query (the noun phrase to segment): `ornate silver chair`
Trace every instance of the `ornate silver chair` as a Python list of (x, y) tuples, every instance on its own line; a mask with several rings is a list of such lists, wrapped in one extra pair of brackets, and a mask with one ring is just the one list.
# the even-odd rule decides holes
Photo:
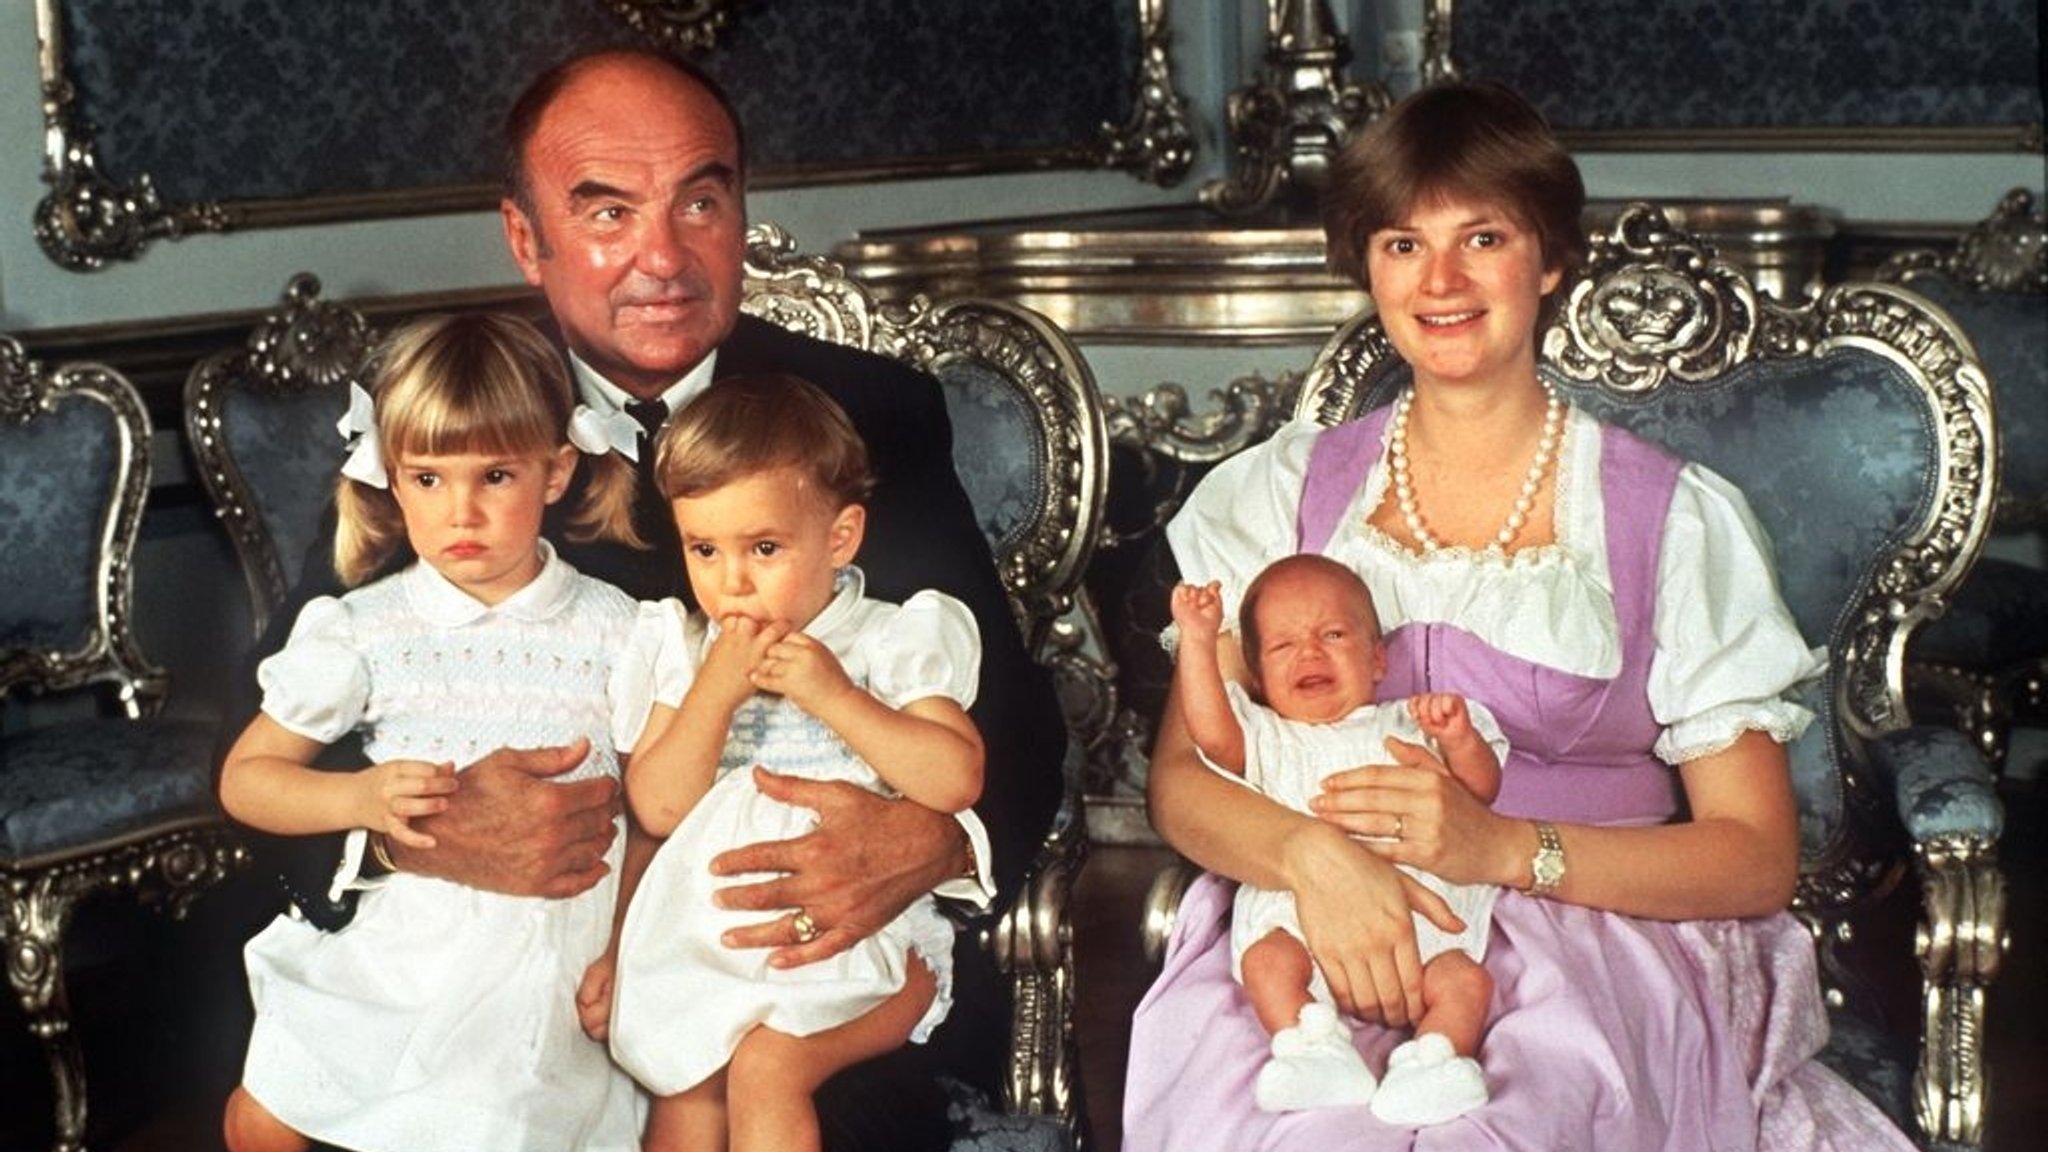
[(241, 348), (219, 351), (196, 364), (185, 382), (184, 408), (187, 436), (202, 481), (233, 546), (248, 588), (255, 634), (261, 636), (272, 613), (297, 581), (333, 491), (340, 464), (334, 426), (348, 405), (347, 384), (362, 374), (372, 347), (372, 331), (359, 311), (320, 298), (320, 280), (302, 271), (288, 282), (281, 308), (263, 318)]
[(2009, 192), (1993, 212), (1946, 251), (1919, 249), (1896, 254), (1877, 271), (1879, 279), (1906, 285), (1945, 308), (1974, 343), (1992, 387), (2005, 453), (1993, 532), (2037, 553), (2034, 561), (1987, 555), (1957, 592), (1951, 612), (1918, 635), (1908, 653), (1908, 679), (1916, 701), (1948, 709), (1994, 765), (2006, 760), (2011, 728), (2048, 729), (2048, 576), (2039, 555), (2048, 526), (2048, 220), (2024, 188)]
[(1302, 381), (1297, 371), (1272, 380), (1249, 374), (1210, 391), (1198, 406), (1180, 384), (1160, 384), (1138, 398), (1104, 398), (1110, 438), (1109, 473), (1100, 541), (1087, 572), (1080, 606), (1059, 635), (1069, 650), (1070, 724), (1085, 753), (1089, 836), (1095, 843), (1158, 844), (1144, 812), (1146, 762), (1172, 673), (1171, 661), (1158, 643), (1171, 585), (1163, 581), (1163, 530), (1191, 491), (1217, 462), (1271, 435), (1290, 415)]
[[(243, 855), (219, 811), (211, 787), (211, 725), (158, 718), (169, 680), (135, 645), (131, 607), (132, 562), (150, 476), (148, 419), (139, 396), (127, 381), (106, 367), (77, 363), (45, 371), (14, 339), (0, 337), (0, 584), (0, 699), (9, 714), (0, 734), (0, 930), (9, 984), (47, 1055), (53, 1081), (55, 1150), (82, 1149), (89, 1104), (82, 1051), (72, 1031), (63, 952), (67, 928), (78, 905), (103, 893), (123, 893), (179, 917), (196, 895), (239, 863)], [(43, 721), (20, 697), (103, 689), (120, 712), (81, 708), (82, 718)]]
[[(1931, 1147), (1979, 1146), (1987, 1089), (1981, 1046), (1987, 993), (2005, 947), (2003, 883), (1996, 856), (2003, 817), (1987, 767), (1957, 730), (1910, 727), (1902, 673), (1905, 645), (1962, 581), (1989, 528), (1997, 455), (1988, 388), (1965, 339), (1940, 311), (1910, 292), (1880, 284), (1844, 284), (1797, 308), (1762, 299), (1742, 273), (1669, 225), (1659, 210), (1636, 205), (1594, 241), (1592, 265), (1543, 343), (1543, 372), (1575, 403), (1708, 466), (1740, 486), (1774, 541), (1783, 593), (1809, 640), (1829, 647), (1828, 672), (1805, 701), (1820, 718), (1789, 751), (1800, 805), (1802, 873), (1794, 908), (1815, 934), (1835, 1033), (1825, 1057)], [(1296, 416), (1335, 424), (1389, 401), (1411, 376), (1370, 313), (1341, 327), (1310, 368)], [(1852, 926), (1909, 874), (1919, 890), (1918, 965), (1924, 979), (1918, 1019), (1902, 1028), (1882, 1022), (1880, 976), (1857, 971)], [(1188, 876), (1163, 875), (1147, 910), (1148, 946), (1157, 949)]]
[[(1062, 620), (1071, 610), (1100, 531), (1108, 464), (1108, 432), (1091, 371), (1065, 334), (1035, 312), (1001, 302), (966, 299), (884, 306), (833, 261), (798, 254), (790, 236), (764, 223), (750, 229), (743, 310), (798, 332), (887, 355), (922, 368), (941, 381), (954, 429), (954, 461), (992, 547), (1028, 646), (1061, 677), (1074, 675)], [(1078, 746), (1069, 746), (1064, 803), (1018, 897), (979, 931), (1013, 984), (1012, 1052), (1000, 1117), (972, 1103), (962, 1106), (957, 1148), (1062, 1147), (1080, 1134), (1075, 1040), (1072, 1029), (1073, 961), (1068, 902), (1085, 845)]]

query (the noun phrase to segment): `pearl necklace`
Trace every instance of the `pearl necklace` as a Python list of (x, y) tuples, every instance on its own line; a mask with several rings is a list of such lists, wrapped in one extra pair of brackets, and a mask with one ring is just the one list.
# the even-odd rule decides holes
[[(1540, 489), (1543, 476), (1555, 454), (1566, 405), (1548, 380), (1542, 382), (1547, 401), (1543, 426), (1536, 453), (1505, 523), (1487, 548), (1490, 552), (1504, 553), (1526, 523)], [(1402, 393), (1392, 418), (1391, 471), (1398, 509), (1409, 532), (1424, 554), (1434, 554), (1443, 546), (1425, 526), (1417, 508), (1408, 466), (1407, 431), (1413, 396), (1412, 387)]]

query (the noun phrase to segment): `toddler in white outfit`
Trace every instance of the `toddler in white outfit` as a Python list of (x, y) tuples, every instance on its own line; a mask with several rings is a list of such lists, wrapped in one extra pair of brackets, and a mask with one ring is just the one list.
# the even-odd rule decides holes
[(609, 1030), (614, 1057), (656, 1096), (643, 1146), (649, 1151), (706, 1147), (800, 1151), (820, 1145), (812, 1093), (839, 1069), (927, 1036), (950, 1006), (953, 929), (927, 895), (881, 929), (820, 923), (800, 906), (786, 916), (791, 941), (803, 943), (837, 932), (850, 942), (830, 957), (790, 967), (770, 963), (771, 948), (729, 948), (722, 933), (754, 923), (759, 914), (718, 909), (710, 861), (731, 847), (802, 837), (814, 823), (811, 812), (765, 794), (758, 770), (848, 783), (954, 814), (971, 806), (980, 792), (984, 746), (969, 716), (980, 664), (980, 634), (967, 607), (936, 591), (919, 592), (900, 605), (868, 599), (853, 560), (862, 541), (870, 477), (864, 444), (838, 406), (808, 382), (785, 376), (739, 376), (720, 380), (683, 408), (662, 431), (656, 459), (657, 482), (671, 503), (698, 612), (672, 600), (643, 607), (629, 659), (644, 666), (655, 703), (627, 770), (628, 801), (640, 826), (662, 841), (636, 887), (619, 938)]

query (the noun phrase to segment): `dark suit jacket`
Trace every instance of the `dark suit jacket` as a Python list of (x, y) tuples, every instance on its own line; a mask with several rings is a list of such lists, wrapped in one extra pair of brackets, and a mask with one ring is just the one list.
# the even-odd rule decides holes
[[(897, 602), (921, 588), (936, 588), (962, 600), (974, 613), (981, 629), (984, 657), (978, 696), (972, 712), (987, 745), (984, 794), (976, 809), (990, 833), (994, 870), (1003, 898), (1013, 893), (1048, 829), (1059, 800), (1065, 729), (1049, 675), (1025, 650), (967, 495), (952, 466), (950, 425), (937, 381), (894, 360), (796, 335), (744, 315), (717, 355), (717, 376), (769, 371), (796, 374), (820, 386), (844, 408), (867, 444), (878, 482), (868, 505), (867, 536), (856, 561), (866, 573), (868, 595)], [(956, 953), (956, 1016), (915, 1060), (991, 1088), (1007, 1041), (1007, 1000), (1002, 983), (968, 931)], [(577, 484), (553, 509), (545, 529), (563, 557), (585, 574), (611, 581), (637, 598), (690, 597), (673, 522), (651, 484), (642, 484), (638, 524), (654, 545), (642, 553), (611, 543), (570, 543), (560, 531), (559, 513), (572, 506), (586, 470), (579, 469)], [(290, 899), (316, 924), (331, 929), (348, 923), (354, 897), (333, 903), (325, 898), (340, 853), (336, 837), (283, 838), (250, 833), (259, 861), (279, 873)], [(315, 596), (340, 594), (332, 566), (332, 509), (306, 561), (300, 582), (261, 640), (227, 710), (227, 740), (232, 739), (261, 706), (253, 665), (281, 647), (301, 607)], [(392, 571), (412, 561), (409, 554), (394, 558)]]

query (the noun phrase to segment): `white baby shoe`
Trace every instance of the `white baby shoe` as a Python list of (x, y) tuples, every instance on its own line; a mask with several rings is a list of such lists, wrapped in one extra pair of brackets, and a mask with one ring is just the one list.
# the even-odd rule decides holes
[(1446, 1037), (1438, 1033), (1424, 1033), (1396, 1047), (1389, 1055), (1385, 1077), (1370, 1102), (1373, 1115), (1388, 1124), (1409, 1129), (1444, 1123), (1485, 1104), (1491, 1098), (1479, 1065), (1471, 1058), (1457, 1056)]
[(1255, 1100), (1261, 1111), (1276, 1112), (1363, 1105), (1373, 1098), (1376, 1081), (1330, 1005), (1312, 1002), (1302, 1008), (1296, 1026), (1277, 1033), (1272, 1037), (1272, 1058), (1261, 1068), (1255, 1082)]

